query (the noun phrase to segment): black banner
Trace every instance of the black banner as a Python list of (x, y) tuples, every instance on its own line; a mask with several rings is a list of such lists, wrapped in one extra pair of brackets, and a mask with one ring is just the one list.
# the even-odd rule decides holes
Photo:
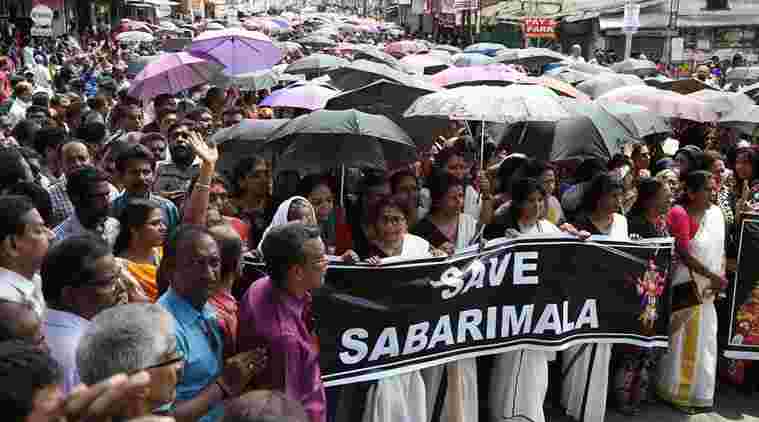
[(668, 274), (672, 253), (672, 239), (659, 239), (642, 242), (619, 242), (593, 239), (586, 241), (565, 237), (535, 237), (504, 241), (480, 250), (473, 249), (453, 257), (388, 263), (379, 266), (357, 265), (332, 265), (328, 271), (326, 286), (314, 295), (314, 308), (321, 350), (321, 367), (325, 386), (332, 386), (377, 379), (460, 359), (498, 353), (527, 346), (547, 350), (560, 350), (584, 342), (624, 343), (647, 347), (667, 347), (669, 314)]
[(759, 262), (756, 258), (759, 254), (759, 215), (752, 215), (743, 218), (740, 228), (737, 269), (734, 282), (731, 288), (731, 318), (728, 342), (724, 355), (729, 358), (740, 359), (759, 360)]

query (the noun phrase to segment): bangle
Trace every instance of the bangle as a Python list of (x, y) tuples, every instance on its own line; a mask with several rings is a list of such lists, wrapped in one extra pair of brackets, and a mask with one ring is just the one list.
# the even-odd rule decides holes
[(206, 190), (210, 190), (210, 184), (195, 183), (195, 187), (198, 188)]
[(231, 395), (224, 386), (220, 379), (217, 379), (216, 382), (215, 382), (221, 391), (222, 393), (222, 400), (225, 400), (232, 396)]

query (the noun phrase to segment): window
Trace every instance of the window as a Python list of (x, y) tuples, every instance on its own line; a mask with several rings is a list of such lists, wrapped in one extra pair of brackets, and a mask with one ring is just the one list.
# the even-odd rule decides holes
[(706, 8), (708, 10), (722, 10), (729, 9), (728, 2), (728, 0), (707, 0), (706, 3), (707, 3)]

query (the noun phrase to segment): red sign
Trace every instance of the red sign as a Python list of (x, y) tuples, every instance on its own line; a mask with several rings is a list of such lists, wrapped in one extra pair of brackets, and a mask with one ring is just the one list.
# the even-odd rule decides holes
[(524, 18), (523, 23), (523, 32), (526, 38), (547, 38), (554, 39), (556, 38), (556, 34), (555, 30), (557, 25), (557, 21), (550, 18), (541, 18), (536, 17), (532, 18)]

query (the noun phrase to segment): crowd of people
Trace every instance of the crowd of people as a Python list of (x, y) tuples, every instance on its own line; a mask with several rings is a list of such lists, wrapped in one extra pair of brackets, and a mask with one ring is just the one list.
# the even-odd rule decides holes
[[(266, 92), (238, 92), (203, 85), (192, 89), (182, 98), (162, 94), (147, 104), (128, 96), (123, 62), (128, 52), (106, 46), (84, 51), (64, 43), (59, 49), (72, 57), (50, 78), (45, 50), (33, 51), (0, 61), (0, 125), (0, 405), (14, 421), (157, 421), (166, 415), (180, 421), (363, 421), (492, 420), (521, 416), (544, 422), (543, 402), (555, 399), (572, 419), (601, 422), (609, 406), (631, 416), (656, 397), (691, 415), (713, 407), (717, 370), (718, 327), (730, 317), (715, 306), (734, 268), (739, 223), (759, 202), (759, 152), (749, 144), (724, 145), (691, 135), (675, 152), (663, 148), (659, 139), (649, 139), (608, 160), (589, 158), (576, 166), (542, 161), (493, 146), (480, 157), (477, 142), (455, 123), (416, 163), (383, 172), (365, 169), (349, 170), (348, 192), (341, 199), (337, 173), (301, 175), (284, 182), (271, 161), (257, 154), (240, 158), (229, 175), (218, 172), (219, 148), (207, 141), (219, 129), (238, 125), (243, 119), (272, 118), (272, 110), (256, 106)], [(669, 350), (589, 343), (556, 353), (525, 349), (482, 358), (471, 358), (369, 382), (324, 389), (319, 366), (318, 322), (311, 309), (311, 292), (322, 286), (330, 261), (376, 265), (391, 257), (410, 259), (450, 255), (481, 240), (564, 233), (583, 238), (598, 234), (622, 241), (673, 236), (676, 241), (673, 284), (696, 282), (702, 301), (673, 313)], [(265, 272), (243, 267), (244, 256), (265, 262)], [(463, 415), (452, 416), (446, 403), (457, 399)], [(746, 390), (754, 390), (755, 379), (747, 376)]]

